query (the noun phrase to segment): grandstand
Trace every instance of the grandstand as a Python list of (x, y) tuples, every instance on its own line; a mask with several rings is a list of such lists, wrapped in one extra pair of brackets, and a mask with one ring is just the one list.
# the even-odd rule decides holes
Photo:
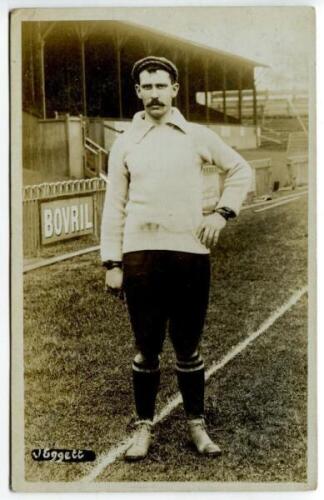
[[(265, 117), (269, 118), (284, 117), (286, 118), (293, 117), (297, 114), (301, 116), (308, 116), (308, 95), (307, 91), (302, 92), (267, 90), (257, 90), (257, 115), (262, 121)], [(242, 91), (242, 120), (251, 120), (253, 113), (253, 94), (250, 89)], [(227, 105), (226, 109), (228, 114), (233, 118), (238, 118), (239, 112), (238, 110), (239, 98), (237, 91), (229, 91), (227, 95)], [(223, 104), (221, 91), (211, 92), (210, 101), (210, 106), (214, 109), (221, 112)], [(200, 93), (199, 100), (203, 102), (203, 97)]]
[[(294, 132), (303, 131), (307, 134), (308, 124), (308, 94), (306, 90), (297, 92), (289, 90), (257, 90), (257, 120), (261, 128), (261, 146), (278, 146), (285, 149), (287, 145), (289, 133)], [(241, 113), (242, 123), (249, 124), (253, 119), (253, 94), (249, 89), (242, 91), (241, 103)], [(228, 114), (233, 118), (237, 118), (239, 115), (238, 107), (239, 103), (239, 97), (237, 91), (228, 92), (226, 109)], [(223, 106), (221, 92), (212, 92), (209, 99), (209, 103), (213, 110), (221, 111)], [(204, 96), (200, 93), (198, 97), (200, 102), (204, 102)]]

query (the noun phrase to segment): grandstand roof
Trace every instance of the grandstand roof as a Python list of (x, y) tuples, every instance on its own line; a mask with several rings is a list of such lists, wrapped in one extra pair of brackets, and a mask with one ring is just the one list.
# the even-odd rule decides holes
[[(246, 58), (141, 25), (130, 22), (112, 20), (93, 21), (23, 22), (23, 31), (24, 108), (43, 108), (42, 116), (53, 116), (54, 111), (118, 118), (130, 118), (139, 108), (140, 104), (136, 98), (130, 76), (131, 68), (135, 61), (147, 55), (162, 55), (174, 61), (179, 69), (181, 90), (176, 104), (189, 119), (196, 121), (235, 121), (233, 117), (226, 115), (226, 90), (254, 89), (254, 68), (264, 64)], [(213, 111), (208, 104), (208, 93), (217, 90), (224, 91), (224, 112)], [(206, 97), (206, 105), (199, 105), (196, 98), (197, 92), (204, 92)], [(42, 49), (39, 40), (45, 42)], [(43, 74), (39, 68), (43, 67)]]
[[(104, 23), (115, 24), (115, 26), (123, 27), (127, 30), (132, 30), (140, 32), (149, 36), (158, 36), (162, 41), (162, 38), (165, 42), (172, 43), (176, 42), (179, 46), (190, 51), (193, 51), (203, 53), (209, 57), (225, 58), (234, 62), (255, 67), (268, 67), (263, 63), (228, 52), (223, 50), (181, 37), (153, 28), (136, 23), (123, 21), (101, 21)], [(98, 22), (92, 23), (96, 30), (98, 27)]]

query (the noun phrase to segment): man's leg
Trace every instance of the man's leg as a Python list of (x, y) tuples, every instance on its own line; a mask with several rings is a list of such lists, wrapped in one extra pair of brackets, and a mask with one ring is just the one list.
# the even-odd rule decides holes
[(151, 431), (154, 415), (156, 395), (158, 391), (160, 378), (159, 355), (162, 349), (166, 329), (167, 315), (163, 290), (163, 266), (160, 261), (160, 252), (142, 251), (125, 254), (123, 259), (124, 277), (124, 285), (130, 318), (135, 338), (135, 342), (138, 352), (135, 357), (132, 366), (134, 395), (137, 417), (138, 432), (132, 445), (125, 454), (126, 460), (138, 460), (145, 457), (151, 443)]
[(136, 412), (139, 420), (148, 420), (153, 421), (155, 408), (155, 402), (160, 380), (160, 376), (159, 357), (145, 358), (142, 353), (137, 353), (133, 361), (132, 367), (133, 377), (134, 399), (135, 397)]
[(190, 437), (199, 452), (208, 455), (220, 455), (220, 449), (209, 437), (206, 431), (204, 423), (204, 396), (205, 380), (204, 363), (199, 351), (199, 342), (202, 334), (208, 303), (210, 280), (210, 267), (208, 255), (198, 255), (186, 253), (175, 253), (173, 273), (174, 277), (174, 284), (171, 299), (170, 336), (177, 355), (176, 370), (179, 388), (182, 395), (185, 413), (187, 417)]
[(190, 438), (199, 453), (212, 456), (220, 455), (221, 451), (217, 444), (212, 441), (208, 435), (206, 430), (204, 418), (204, 400), (205, 374), (203, 361), (197, 350), (193, 355), (186, 357), (177, 353), (176, 370), (179, 388), (182, 395), (185, 413), (187, 418)]
[(185, 413), (188, 418), (202, 418), (204, 415), (204, 389), (205, 385), (204, 376), (204, 365), (203, 360), (197, 350), (193, 354), (189, 355), (181, 354), (181, 352), (176, 353), (177, 358), (176, 363), (176, 372), (178, 381), (178, 385), (182, 396)]
[(152, 440), (152, 427), (154, 415), (156, 395), (158, 391), (160, 378), (159, 358), (146, 359), (141, 353), (137, 353), (133, 361), (133, 383), (135, 403), (136, 406), (137, 420), (135, 424), (137, 429), (132, 443), (125, 453), (125, 459), (128, 461), (136, 461), (145, 458), (149, 450)]

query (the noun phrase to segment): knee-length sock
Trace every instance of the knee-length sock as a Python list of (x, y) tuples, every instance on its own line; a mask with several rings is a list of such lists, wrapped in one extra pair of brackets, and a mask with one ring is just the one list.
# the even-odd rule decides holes
[(133, 384), (135, 403), (137, 415), (140, 420), (147, 420), (145, 419), (153, 420), (155, 408), (155, 403), (160, 381), (160, 368), (148, 369), (137, 365), (133, 361)]
[(177, 360), (176, 365), (176, 371), (179, 389), (182, 396), (185, 413), (188, 418), (198, 418), (204, 416), (204, 400), (205, 378), (205, 373), (203, 361), (199, 354), (196, 354), (187, 360)]

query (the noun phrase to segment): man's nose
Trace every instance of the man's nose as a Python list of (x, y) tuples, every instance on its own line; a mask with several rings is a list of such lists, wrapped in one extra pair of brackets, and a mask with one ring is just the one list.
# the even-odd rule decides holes
[(151, 95), (153, 98), (158, 96), (158, 89), (154, 86), (153, 86), (151, 91)]

